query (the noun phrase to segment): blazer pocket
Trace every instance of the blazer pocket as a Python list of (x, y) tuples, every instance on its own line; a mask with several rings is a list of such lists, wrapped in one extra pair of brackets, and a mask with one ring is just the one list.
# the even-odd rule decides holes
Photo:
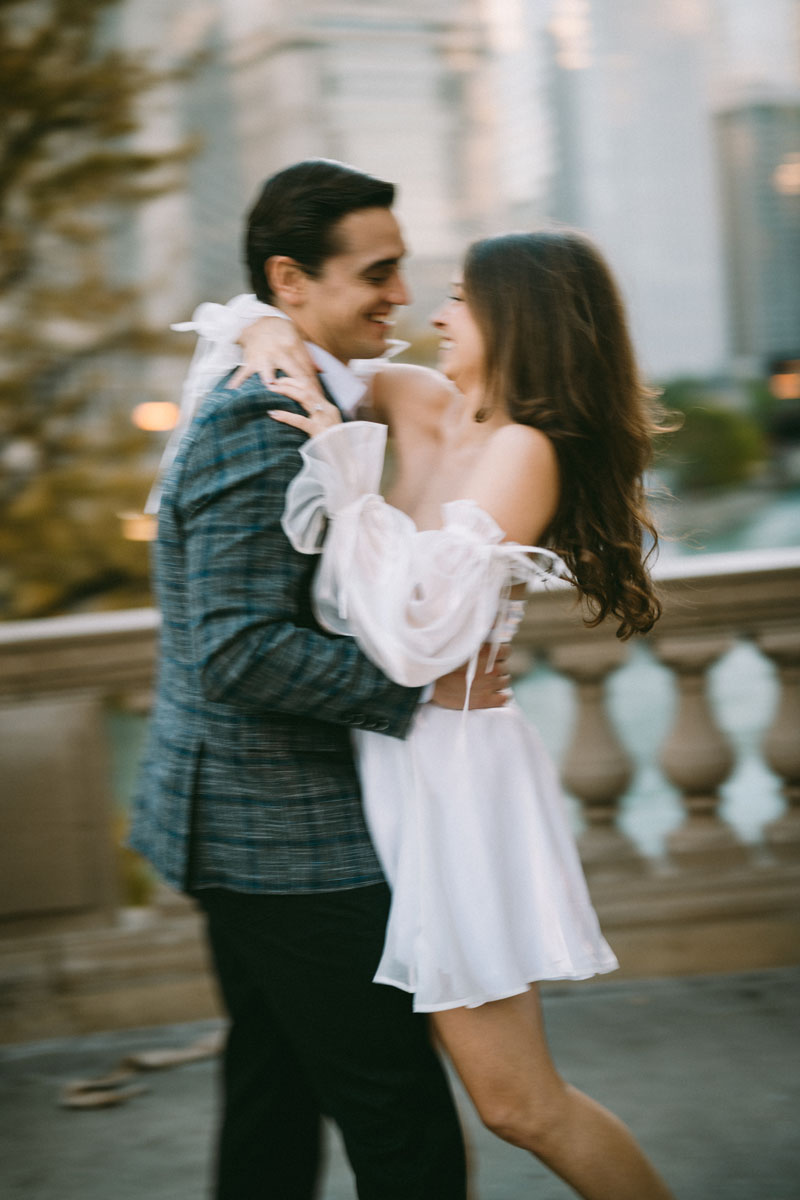
[(235, 738), (236, 745), (244, 752), (274, 757), (284, 756), (288, 759), (295, 760), (305, 755), (340, 755), (349, 758), (353, 755), (349, 728), (312, 719), (294, 721), (290, 724), (284, 721), (274, 721), (268, 718), (257, 726), (249, 725), (240, 729)]

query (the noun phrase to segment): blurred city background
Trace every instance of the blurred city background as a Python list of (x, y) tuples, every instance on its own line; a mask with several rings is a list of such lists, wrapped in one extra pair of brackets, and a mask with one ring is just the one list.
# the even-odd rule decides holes
[[(196, 915), (124, 847), (131, 793), (152, 693), (158, 626), (147, 575), (153, 522), (141, 512), (176, 411), (194, 335), (169, 331), (200, 303), (248, 290), (241, 262), (241, 222), (265, 176), (308, 155), (340, 159), (397, 182), (414, 302), (398, 324), (415, 360), (432, 362), (436, 346), (427, 323), (467, 243), (478, 235), (558, 221), (589, 231), (621, 279), (642, 367), (683, 423), (662, 443), (651, 479), (663, 543), (656, 571), (665, 613), (652, 635), (635, 646), (617, 642), (610, 627), (587, 632), (563, 592), (535, 596), (514, 647), (515, 691), (559, 763), (594, 901), (627, 981), (674, 975), (648, 991), (612, 982), (571, 1002), (556, 991), (548, 1014), (570, 1069), (595, 1071), (610, 1103), (652, 1137), (684, 1200), (796, 1196), (787, 1122), (790, 996), (800, 944), (800, 0), (21, 0), (0, 0), (0, 1036), (7, 1043), (212, 1018), (218, 1013)], [(211, 1075), (192, 1096), (140, 1109), (142, 1125), (96, 1125), (84, 1140), (55, 1127), (54, 1083), (70, 1070), (96, 1071), (123, 1040), (5, 1051), (9, 1195), (43, 1197), (149, 1194), (167, 1200), (201, 1189), (197, 1139), (210, 1121)], [(489, 1200), (527, 1194), (513, 1168), (482, 1143)], [(193, 1167), (180, 1184), (163, 1172), (176, 1144)], [(340, 1155), (326, 1198), (351, 1195)], [(132, 1162), (128, 1181), (102, 1173)], [(110, 1138), (125, 1158), (97, 1154)], [(602, 1030), (590, 1049), (579, 1038)]]
[(467, 242), (478, 235), (556, 220), (584, 228), (599, 242), (622, 281), (644, 370), (686, 422), (663, 449), (658, 475), (682, 502), (660, 505), (667, 553), (797, 543), (800, 527), (800, 9), (797, 0), (337, 0), (30, 0), (0, 3), (3, 234), (0, 279), (0, 617), (17, 619), (149, 603), (146, 540), (152, 531), (139, 514), (174, 411), (193, 336), (168, 332), (203, 299), (223, 300), (246, 288), (240, 250), (242, 218), (266, 175), (306, 155), (339, 158), (397, 182), (415, 302), (400, 323), (417, 359), (430, 360), (435, 344), (426, 322)]

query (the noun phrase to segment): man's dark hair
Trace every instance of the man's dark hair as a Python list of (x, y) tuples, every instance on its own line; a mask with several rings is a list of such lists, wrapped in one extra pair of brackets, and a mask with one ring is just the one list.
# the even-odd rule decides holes
[(325, 261), (340, 251), (335, 225), (349, 213), (371, 207), (389, 208), (394, 202), (395, 186), (333, 160), (312, 159), (303, 161), (279, 172), (267, 180), (248, 218), (245, 253), (252, 288), (259, 300), (269, 303), (274, 300), (264, 269), (265, 262), (273, 255), (290, 256), (311, 278), (319, 275)]

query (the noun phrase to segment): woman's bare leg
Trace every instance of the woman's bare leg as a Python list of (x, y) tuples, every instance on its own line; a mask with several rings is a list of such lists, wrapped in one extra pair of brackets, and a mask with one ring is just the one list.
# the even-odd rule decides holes
[(626, 1126), (614, 1115), (581, 1092), (565, 1083), (556, 1070), (548, 1049), (537, 988), (533, 986), (528, 993), (469, 1009), (461, 1008), (431, 1014), (435, 1029), (472, 1099), (484, 1124), (501, 1138), (530, 1151), (587, 1200), (672, 1200), (672, 1194), (645, 1156)]

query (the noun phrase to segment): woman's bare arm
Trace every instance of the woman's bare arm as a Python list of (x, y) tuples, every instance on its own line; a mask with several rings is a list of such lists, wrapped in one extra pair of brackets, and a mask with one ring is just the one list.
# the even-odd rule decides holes
[(422, 435), (435, 433), (440, 426), (444, 410), (453, 400), (453, 387), (443, 375), (431, 369), (410, 364), (397, 364), (387, 363), (374, 373), (369, 398), (372, 419), (388, 425), (391, 433), (412, 430)]

